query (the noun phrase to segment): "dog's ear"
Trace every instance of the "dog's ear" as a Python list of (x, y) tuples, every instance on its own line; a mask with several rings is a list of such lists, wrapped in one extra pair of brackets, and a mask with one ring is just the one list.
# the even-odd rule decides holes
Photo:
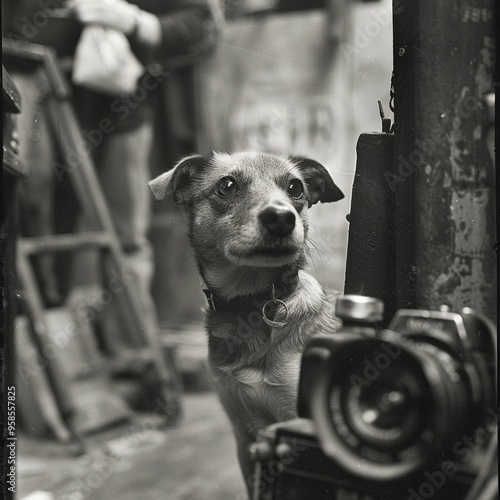
[(325, 203), (328, 202), (334, 202), (340, 200), (345, 197), (343, 193), (334, 182), (326, 168), (322, 165), (314, 160), (299, 156), (292, 155), (288, 157), (300, 170), (308, 187), (310, 198), (309, 206), (319, 202)]
[(159, 201), (163, 199), (168, 195), (173, 194), (174, 200), (181, 205), (185, 200), (187, 191), (194, 178), (199, 175), (201, 170), (208, 165), (210, 159), (200, 155), (193, 155), (183, 159), (172, 169), (151, 180), (148, 184), (156, 200)]

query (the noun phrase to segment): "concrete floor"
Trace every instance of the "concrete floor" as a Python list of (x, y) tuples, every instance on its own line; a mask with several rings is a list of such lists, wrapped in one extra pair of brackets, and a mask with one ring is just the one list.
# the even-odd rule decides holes
[(235, 446), (230, 425), (214, 393), (204, 392), (187, 394), (184, 398), (184, 417), (177, 427), (164, 430), (154, 429), (144, 417), (134, 424), (114, 429), (86, 439), (89, 453), (78, 457), (71, 456), (66, 447), (51, 440), (38, 440), (23, 435), (19, 440), (19, 469), (17, 499), (28, 500), (107, 500), (111, 499), (130, 500), (245, 500), (244, 486), (237, 462)]

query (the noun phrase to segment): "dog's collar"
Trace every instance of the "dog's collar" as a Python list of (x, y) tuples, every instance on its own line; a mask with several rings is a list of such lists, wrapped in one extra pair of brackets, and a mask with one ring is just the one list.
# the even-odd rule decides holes
[(272, 304), (275, 306), (279, 304), (283, 305), (287, 313), (287, 307), (284, 301), (296, 287), (298, 279), (296, 274), (284, 283), (277, 285), (272, 284), (272, 288), (261, 293), (240, 296), (230, 299), (223, 298), (221, 295), (211, 291), (207, 286), (203, 291), (207, 299), (209, 310), (214, 311), (228, 311), (232, 312), (256, 310), (262, 313), (264, 321), (270, 326), (284, 326), (280, 322), (276, 322), (268, 318), (267, 306)]
[(272, 299), (272, 291), (267, 291), (263, 293), (240, 296), (231, 299), (227, 299), (207, 288), (208, 289), (202, 289), (207, 299), (209, 309), (213, 311), (237, 311), (261, 308), (264, 303)]

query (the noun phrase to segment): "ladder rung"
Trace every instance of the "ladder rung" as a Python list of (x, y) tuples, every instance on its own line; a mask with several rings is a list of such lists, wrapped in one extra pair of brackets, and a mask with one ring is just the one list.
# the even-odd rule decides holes
[(35, 254), (70, 251), (81, 250), (88, 248), (101, 247), (107, 247), (111, 245), (110, 237), (102, 231), (96, 232), (85, 232), (69, 234), (62, 234), (46, 236), (26, 237), (19, 238), (18, 247), (20, 252), (27, 254)]

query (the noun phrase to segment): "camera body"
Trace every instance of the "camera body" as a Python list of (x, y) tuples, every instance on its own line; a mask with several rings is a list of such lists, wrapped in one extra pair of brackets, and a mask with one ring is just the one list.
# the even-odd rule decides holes
[(258, 442), (251, 447), (251, 454), (256, 463), (254, 497), (261, 500), (296, 499), (377, 500), (464, 499), (480, 470), (486, 466), (485, 459), (492, 440), (492, 430), (497, 426), (494, 355), (491, 327), (469, 309), (456, 313), (450, 311), (398, 310), (387, 329), (377, 326), (382, 317), (383, 305), (379, 300), (360, 296), (343, 296), (337, 304), (337, 314), (343, 321), (343, 328), (334, 335), (317, 335), (308, 342), (303, 352), (298, 399), (298, 419), (273, 425), (262, 431)]

